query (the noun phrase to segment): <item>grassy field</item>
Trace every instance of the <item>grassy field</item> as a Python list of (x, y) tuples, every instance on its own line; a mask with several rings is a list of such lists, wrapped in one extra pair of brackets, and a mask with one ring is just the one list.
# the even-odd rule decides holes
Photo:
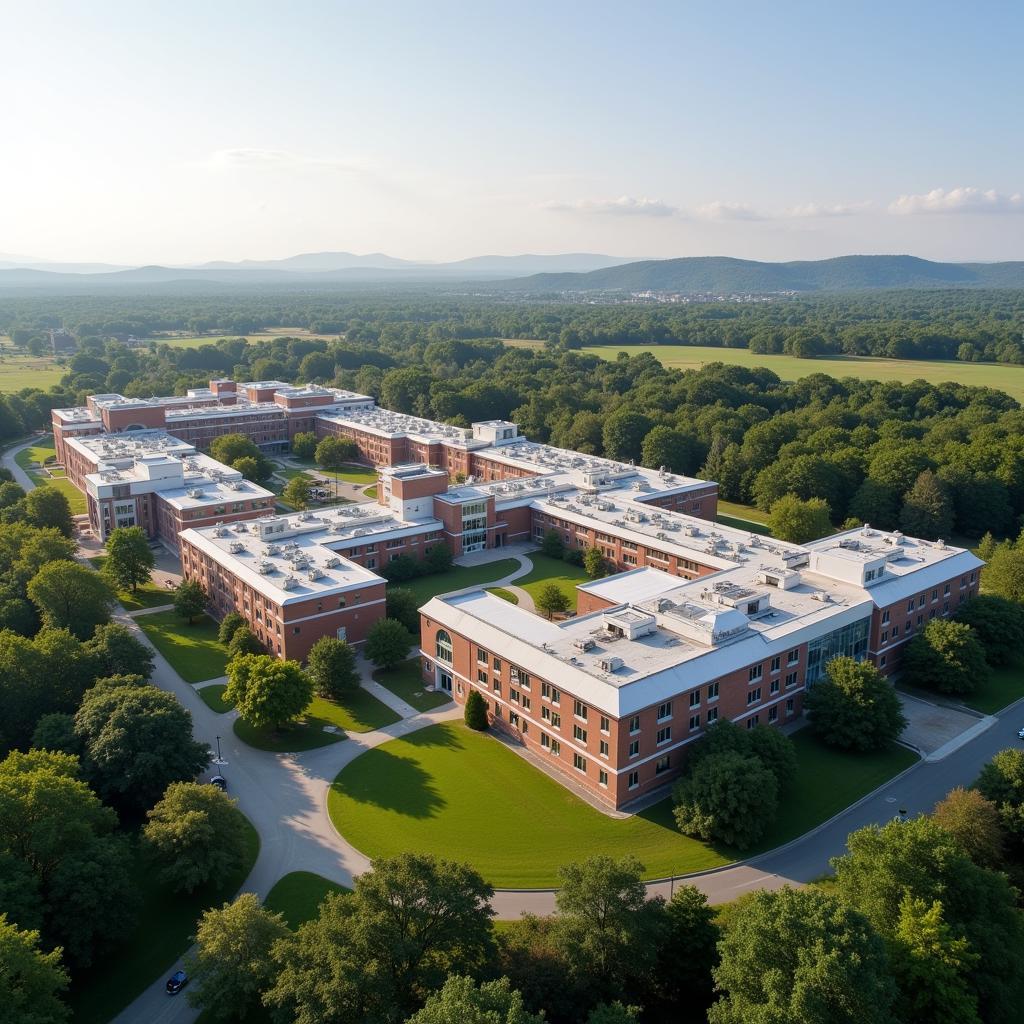
[(11, 355), (4, 352), (0, 357), (0, 393), (13, 393), (26, 388), (35, 388), (46, 390), (59, 383), (67, 368), (56, 365), (51, 357), (37, 357), (25, 355)]
[(419, 711), (425, 712), (450, 702), (451, 697), (440, 691), (425, 691), (421, 675), (418, 658), (410, 658), (391, 670), (378, 669), (373, 675), (374, 680)]
[(234, 705), (223, 698), (227, 688), (225, 684), (214, 684), (199, 688), (197, 692), (206, 705), (215, 712), (222, 714), (231, 710)]
[(570, 610), (575, 610), (577, 603), (576, 586), (590, 579), (583, 568), (559, 559), (552, 558), (539, 552), (530, 552), (528, 556), (534, 566), (529, 574), (516, 580), (515, 584), (523, 588), (536, 600), (543, 588), (549, 583), (556, 583), (568, 599)]
[(321, 340), (332, 340), (328, 337), (310, 334), (305, 328), (289, 327), (275, 327), (255, 334), (237, 335), (220, 333), (211, 335), (194, 336), (184, 335), (160, 335), (140, 339), (146, 343), (167, 344), (177, 347), (194, 348), (206, 345), (213, 345), (222, 338), (230, 338), (243, 337), (249, 342), (257, 342), (270, 340), (279, 337), (300, 337)]
[(455, 566), (447, 572), (433, 574), (413, 579), (395, 585), (411, 592), (420, 606), (436, 595), (493, 582), (504, 577), (517, 569), (519, 565), (518, 561), (510, 558), (473, 566)]
[[(135, 591), (127, 590), (115, 590), (119, 602), (127, 611), (134, 611), (171, 604), (173, 600), (173, 592), (162, 586), (158, 586), (151, 581), (138, 587)], [(88, 559), (97, 571), (101, 570), (106, 560), (106, 556), (96, 556)]]
[[(299, 464), (307, 469), (313, 470), (327, 477), (355, 484), (376, 484), (378, 473), (375, 468), (356, 464), (347, 464), (337, 471), (321, 469), (312, 459), (295, 459)], [(299, 471), (291, 469), (287, 471), (294, 475)]]
[(75, 1024), (106, 1024), (152, 983), (161, 977), (189, 946), (199, 918), (206, 909), (216, 906), (231, 898), (251, 871), (259, 850), (259, 838), (254, 828), (246, 822), (248, 846), (245, 866), (220, 887), (204, 887), (190, 895), (172, 892), (161, 883), (143, 855), (137, 851), (134, 868), (135, 884), (142, 901), (137, 924), (127, 932), (119, 946), (104, 957), (101, 963), (77, 979), (67, 996)]
[[(15, 454), (15, 461), (31, 478), (37, 486), (52, 486), (67, 497), (72, 515), (84, 514), (87, 508), (85, 496), (62, 475), (56, 478), (50, 476), (37, 465), (55, 457), (52, 435), (48, 435), (34, 445)], [(0, 391), (5, 390), (0, 385)]]
[[(336, 826), (362, 853), (375, 858), (409, 850), (447, 856), (456, 849), (460, 858), (474, 865), (494, 886), (541, 887), (557, 884), (557, 868), (588, 854), (635, 855), (645, 866), (646, 877), (653, 878), (708, 869), (737, 859), (737, 852), (682, 836), (675, 828), (668, 799), (631, 818), (614, 820), (594, 809), (489, 736), (472, 732), (459, 722), (429, 727), (363, 754), (342, 771), (332, 786), (327, 807)], [(917, 756), (899, 747), (876, 755), (846, 755), (820, 745), (806, 729), (794, 736), (799, 761), (799, 777), (784, 799), (779, 821), (759, 849), (770, 849), (802, 834), (914, 762)]]
[(324, 725), (337, 724), (327, 719), (319, 719), (310, 713), (293, 723), (275, 731), (269, 728), (257, 729), (247, 723), (240, 718), (236, 718), (233, 724), (233, 730), (240, 740), (257, 749), (278, 753), (289, 753), (318, 748), (342, 741), (346, 738), (344, 732), (323, 732)]
[(985, 714), (993, 714), (1001, 710), (1024, 696), (1024, 657), (1013, 664), (993, 670), (987, 680), (972, 694), (963, 699), (964, 704)]
[(136, 621), (152, 643), (186, 682), (195, 683), (222, 676), (226, 672), (227, 651), (217, 640), (218, 624), (207, 615), (199, 616), (190, 626), (173, 610), (140, 616)]
[(348, 888), (311, 872), (297, 871), (285, 875), (274, 884), (263, 904), (270, 912), (281, 913), (289, 927), (294, 930), (300, 925), (316, 917), (320, 903), (330, 894), (352, 892)]
[(497, 587), (495, 588), (488, 588), (488, 592), (512, 604), (519, 604), (519, 599), (513, 592), (501, 587)]
[(768, 522), (768, 514), (762, 511), (755, 506), (730, 502), (719, 499), (717, 507), (719, 519), (725, 518), (744, 521), (766, 526)]

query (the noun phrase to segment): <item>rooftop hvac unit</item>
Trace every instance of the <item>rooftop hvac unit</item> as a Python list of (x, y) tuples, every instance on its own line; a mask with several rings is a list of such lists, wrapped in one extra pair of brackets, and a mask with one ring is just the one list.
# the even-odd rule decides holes
[(330, 556), (325, 562), (325, 566), (328, 568), (338, 568), (341, 564), (341, 560), (336, 556)]
[(321, 569), (317, 566), (313, 566), (308, 571), (307, 575), (309, 580), (314, 581), (320, 579), (324, 575)]
[(227, 536), (229, 532), (225, 526), (218, 524), (214, 529), (214, 536), (218, 537), (222, 537)]
[(588, 638), (581, 638), (573, 642), (573, 646), (577, 649), (583, 651), (588, 651), (594, 648), (595, 644), (595, 640)]
[(282, 584), (283, 589), (288, 590), (293, 590), (297, 583), (296, 577), (289, 575), (283, 579)]
[(599, 663), (602, 670), (609, 673), (613, 673), (622, 667), (623, 663), (622, 658), (615, 656), (602, 658)]
[(187, 493), (189, 498), (198, 499), (204, 497), (202, 489), (196, 488), (190, 488)]
[(274, 570), (274, 566), (270, 563), (266, 561), (262, 561), (257, 569), (261, 575), (270, 575)]
[(232, 553), (237, 554), (245, 550), (245, 545), (241, 541), (232, 541), (229, 545), (229, 551)]

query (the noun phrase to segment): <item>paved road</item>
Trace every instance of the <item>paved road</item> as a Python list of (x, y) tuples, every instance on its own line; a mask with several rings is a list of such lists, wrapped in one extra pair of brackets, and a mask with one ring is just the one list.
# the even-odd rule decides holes
[(7, 450), (2, 456), (2, 463), (4, 467), (11, 471), (15, 481), (27, 491), (33, 489), (36, 485), (29, 475), (15, 462), (15, 456), (21, 451), (36, 444), (39, 438), (45, 435), (39, 434), (26, 441)]

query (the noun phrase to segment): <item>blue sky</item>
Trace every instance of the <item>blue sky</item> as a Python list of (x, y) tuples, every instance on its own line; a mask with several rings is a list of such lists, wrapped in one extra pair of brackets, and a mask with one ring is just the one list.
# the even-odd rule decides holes
[(55, 259), (160, 262), (276, 257), (313, 250), (383, 251), (408, 258), (451, 259), (481, 253), (592, 251), (641, 256), (724, 254), (763, 259), (816, 258), (852, 252), (907, 252), (938, 259), (1024, 259), (1024, 134), (1021, 129), (1023, 7), (1013, 3), (499, 3), (121, 2), (35, 2), (6, 5), (0, 105), (0, 251)]

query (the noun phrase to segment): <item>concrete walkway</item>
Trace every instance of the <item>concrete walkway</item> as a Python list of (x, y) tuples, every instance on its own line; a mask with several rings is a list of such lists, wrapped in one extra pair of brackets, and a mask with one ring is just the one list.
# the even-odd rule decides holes
[(11, 472), (15, 482), (27, 491), (32, 489), (37, 485), (15, 460), (15, 456), (21, 451), (37, 444), (40, 438), (47, 435), (41, 433), (7, 450), (2, 456), (2, 465)]
[(529, 554), (536, 550), (535, 546), (524, 543), (462, 555), (453, 561), (455, 565), (468, 567), (487, 564), (514, 558), (519, 564), (519, 568), (500, 579), (480, 585), (489, 590), (500, 588), (507, 590), (516, 596), (518, 605), (528, 611), (536, 613), (536, 609), (532, 596), (521, 587), (514, 585), (514, 581), (527, 575), (535, 568)]

